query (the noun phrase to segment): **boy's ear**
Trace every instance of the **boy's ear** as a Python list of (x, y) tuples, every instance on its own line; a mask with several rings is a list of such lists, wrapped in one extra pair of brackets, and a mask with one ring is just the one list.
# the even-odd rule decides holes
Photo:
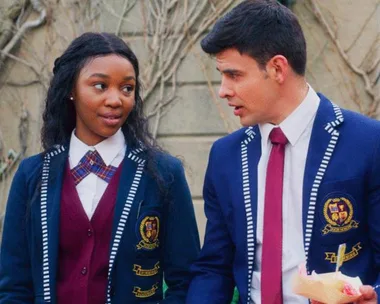
[(269, 77), (274, 80), (280, 84), (282, 84), (285, 80), (288, 74), (289, 70), (289, 65), (288, 61), (285, 56), (279, 55), (277, 55), (273, 57), (267, 62), (266, 69)]

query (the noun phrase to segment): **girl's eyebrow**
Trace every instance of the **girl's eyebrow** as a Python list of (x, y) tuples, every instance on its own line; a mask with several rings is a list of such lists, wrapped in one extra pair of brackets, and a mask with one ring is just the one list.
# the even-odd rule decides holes
[[(95, 73), (91, 75), (90, 74), (89, 78), (94, 77), (102, 78), (106, 79), (108, 79), (111, 77), (107, 75), (102, 73)], [(125, 78), (124, 76), (124, 80), (128, 81), (129, 80), (134, 80), (134, 81), (136, 80), (134, 76), (126, 76)]]
[(95, 73), (91, 75), (90, 74), (89, 78), (93, 77), (104, 78), (111, 78), (107, 75), (102, 73)]

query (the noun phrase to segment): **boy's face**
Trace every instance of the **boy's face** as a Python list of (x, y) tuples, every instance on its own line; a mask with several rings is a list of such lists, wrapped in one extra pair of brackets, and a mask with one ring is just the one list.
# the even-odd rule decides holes
[(277, 82), (269, 77), (267, 71), (258, 66), (258, 62), (248, 55), (242, 54), (236, 49), (230, 48), (221, 52), (216, 55), (217, 67), (222, 76), (221, 85), (219, 91), (219, 97), (228, 99), (228, 105), (234, 108), (234, 114), (240, 117), (240, 123), (244, 126), (251, 126), (259, 123), (276, 122), (276, 111), (275, 102), (277, 98)]
[(131, 63), (126, 58), (113, 54), (108, 56), (96, 57), (85, 65), (80, 72), (76, 82), (73, 94), (74, 104), (76, 112), (76, 136), (81, 140), (88, 145), (95, 145), (105, 139), (115, 134), (124, 123), (135, 105), (135, 96), (136, 78), (134, 69)]

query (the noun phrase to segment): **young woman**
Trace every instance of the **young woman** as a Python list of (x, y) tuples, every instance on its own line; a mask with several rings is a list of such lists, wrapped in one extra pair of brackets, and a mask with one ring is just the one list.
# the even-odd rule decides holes
[[(143, 111), (143, 102), (140, 96), (139, 67), (136, 56), (121, 39), (111, 34), (103, 33), (87, 33), (74, 40), (62, 56), (55, 61), (53, 76), (47, 96), (41, 137), (44, 152), (26, 159), (21, 164), (14, 178), (7, 205), (0, 259), (0, 303), (56, 303), (60, 304), (149, 303), (184, 303), (189, 281), (189, 266), (196, 257), (199, 250), (199, 238), (191, 198), (181, 163), (175, 158), (161, 151), (149, 133)], [(163, 294), (163, 279), (168, 287)]]

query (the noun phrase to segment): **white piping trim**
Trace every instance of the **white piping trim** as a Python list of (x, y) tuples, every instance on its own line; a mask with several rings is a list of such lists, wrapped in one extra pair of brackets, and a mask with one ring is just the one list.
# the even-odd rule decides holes
[(47, 200), (48, 184), (50, 164), (50, 159), (66, 150), (63, 146), (56, 145), (54, 150), (45, 154), (42, 168), (41, 187), (41, 193), (40, 191), (41, 199), (40, 203), (41, 215), (42, 236), (43, 258), (42, 278), (43, 286), (43, 296), (45, 302), (50, 303), (51, 301), (50, 275), (49, 255), (48, 246), (48, 237), (47, 214)]
[(129, 153), (128, 158), (138, 163), (138, 166), (130, 189), (122, 212), (117, 228), (116, 232), (111, 249), (109, 261), (108, 279), (107, 296), (107, 304), (111, 304), (111, 284), (112, 286), (111, 274), (119, 246), (128, 217), (138, 188), (142, 175), (145, 163), (146, 161), (136, 156), (137, 149)]
[(248, 137), (241, 142), (241, 150), (242, 172), (243, 190), (244, 200), (247, 222), (247, 247), (248, 269), (247, 304), (250, 304), (251, 300), (251, 295), (250, 295), (253, 266), (254, 265), (255, 245), (255, 238), (253, 224), (253, 218), (251, 204), (250, 187), (250, 183), (248, 171), (248, 150), (247, 146), (252, 140), (256, 135), (252, 127), (248, 127), (245, 131)]
[(317, 174), (313, 183), (309, 201), (309, 206), (307, 216), (306, 226), (304, 238), (305, 254), (307, 263), (307, 270), (308, 268), (308, 257), (310, 246), (313, 230), (314, 221), (316, 205), (317, 196), (318, 190), (329, 163), (339, 137), (339, 132), (334, 128), (340, 124), (344, 121), (343, 115), (340, 108), (336, 105), (332, 103), (335, 112), (336, 120), (329, 123), (325, 126), (325, 130), (331, 135), (330, 141), (324, 155), (320, 165), (318, 169)]

